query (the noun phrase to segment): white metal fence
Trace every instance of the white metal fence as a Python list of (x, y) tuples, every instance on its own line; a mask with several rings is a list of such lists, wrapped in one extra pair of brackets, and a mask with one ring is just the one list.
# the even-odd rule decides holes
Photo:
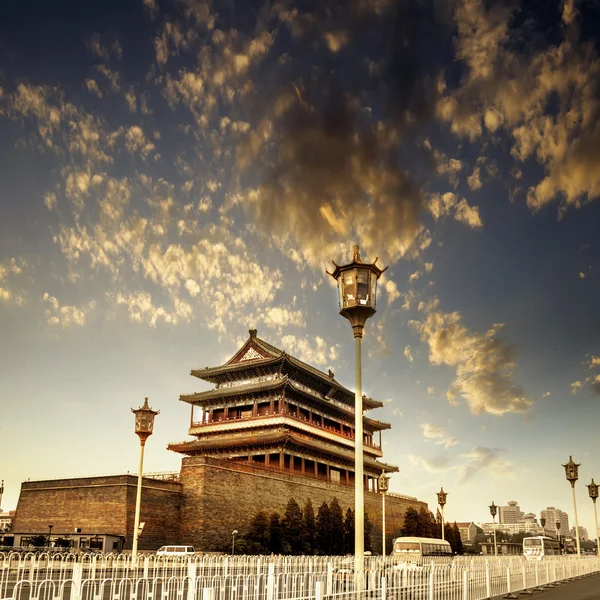
[(365, 557), (364, 570), (355, 573), (353, 557), (312, 557), (196, 556), (188, 558), (167, 558), (150, 555), (140, 556), (136, 564), (132, 563), (130, 555), (96, 555), (0, 553), (0, 599), (30, 600), (342, 600), (360, 598), (383, 600), (479, 600), (529, 589), (539, 588), (575, 578), (600, 572), (600, 558), (558, 557), (540, 562), (527, 562), (521, 557), (500, 558), (464, 557), (418, 565), (400, 564), (392, 557)]

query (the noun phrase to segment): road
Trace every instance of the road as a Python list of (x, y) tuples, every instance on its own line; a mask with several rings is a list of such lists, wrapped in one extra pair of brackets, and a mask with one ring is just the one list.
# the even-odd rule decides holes
[[(594, 575), (565, 583), (556, 587), (533, 593), (531, 597), (537, 600), (600, 600), (600, 575)], [(527, 596), (522, 596), (517, 592), (515, 595), (522, 599), (527, 598)], [(500, 600), (503, 596), (498, 596), (492, 600)]]

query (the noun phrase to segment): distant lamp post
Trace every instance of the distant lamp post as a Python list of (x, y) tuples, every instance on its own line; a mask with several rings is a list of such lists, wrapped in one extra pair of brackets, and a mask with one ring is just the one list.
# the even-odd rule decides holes
[(383, 470), (378, 479), (378, 488), (382, 495), (382, 556), (386, 556), (386, 542), (385, 501), (385, 497), (389, 487), (389, 481), (390, 477), (386, 474)]
[(581, 556), (581, 552), (579, 536), (579, 529), (576, 503), (575, 490), (575, 484), (578, 479), (578, 467), (581, 465), (574, 462), (571, 455), (569, 461), (569, 462), (561, 466), (565, 468), (566, 479), (571, 483), (574, 508), (575, 525), (577, 552), (579, 559)]
[(446, 503), (447, 496), (447, 492), (444, 492), (443, 487), (441, 487), (440, 492), (436, 492), (438, 499), (438, 503), (441, 508), (442, 523), (441, 526), (441, 534), (442, 540), (445, 540), (445, 528), (444, 511), (444, 507)]
[(595, 521), (596, 534), (597, 550), (598, 556), (600, 556), (600, 543), (598, 531), (598, 519), (597, 514), (596, 501), (599, 495), (599, 490), (592, 477), (592, 480), (590, 484), (587, 484), (588, 489), (590, 498), (593, 500)]
[(561, 523), (560, 521), (556, 521), (555, 526), (556, 524), (557, 535), (559, 543), (559, 550), (562, 555), (561, 533), (560, 532)]
[(497, 552), (497, 547), (496, 526), (495, 519), (497, 512), (497, 507), (492, 500), (492, 504), (489, 507), (491, 516), (493, 517), (493, 528), (494, 550), (494, 554), (497, 558), (498, 553)]
[(232, 555), (235, 555), (235, 537), (238, 533), (238, 531), (237, 530), (233, 530), (232, 533)]
[(362, 379), (361, 352), (361, 343), (365, 322), (376, 313), (376, 295), (377, 281), (385, 269), (381, 269), (376, 265), (377, 259), (371, 264), (363, 263), (359, 251), (359, 245), (354, 245), (352, 262), (341, 266), (333, 262), (335, 268), (333, 273), (326, 272), (337, 281), (340, 314), (349, 320), (354, 332), (355, 346), (355, 375), (356, 379), (355, 402), (355, 557), (356, 563), (355, 567), (357, 571), (362, 569), (364, 550), (364, 473), (363, 463), (364, 459)]
[(49, 528), (48, 539), (47, 547), (50, 548), (51, 544), (51, 533), (53, 528), (53, 524), (49, 524), (48, 527)]
[(540, 523), (542, 527), (543, 531), (542, 530), (542, 535), (546, 536), (545, 535), (545, 531), (546, 519), (543, 517), (540, 518)]
[(153, 432), (154, 417), (161, 411), (155, 411), (150, 408), (148, 404), (148, 398), (145, 398), (144, 405), (137, 409), (130, 409), (135, 415), (135, 433), (139, 436), (140, 442), (140, 454), (136, 503), (133, 538), (132, 557), (132, 566), (135, 566), (137, 559), (138, 540), (140, 533), (140, 514), (144, 449), (146, 441)]

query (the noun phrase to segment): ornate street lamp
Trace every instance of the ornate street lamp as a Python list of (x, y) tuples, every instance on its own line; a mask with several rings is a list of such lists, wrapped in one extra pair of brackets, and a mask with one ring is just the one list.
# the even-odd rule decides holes
[(540, 523), (542, 527), (543, 531), (542, 530), (542, 535), (545, 535), (545, 529), (546, 519), (543, 517), (540, 518)]
[(238, 533), (238, 531), (237, 530), (233, 530), (232, 533), (232, 555), (235, 555), (235, 537)]
[(560, 531), (561, 523), (560, 521), (556, 521), (555, 523), (557, 532), (557, 535), (559, 543), (559, 550), (562, 555), (561, 539), (561, 535)]
[(140, 533), (140, 515), (141, 501), (142, 481), (144, 450), (146, 441), (153, 432), (154, 417), (161, 411), (155, 411), (150, 408), (148, 404), (148, 398), (145, 398), (144, 404), (141, 408), (131, 410), (135, 415), (135, 433), (139, 436), (140, 442), (140, 455), (136, 501), (132, 554), (132, 567), (136, 566), (137, 556), (138, 541)]
[(335, 268), (333, 273), (326, 272), (337, 281), (340, 314), (349, 320), (354, 332), (355, 344), (355, 368), (356, 372), (355, 409), (355, 549), (356, 571), (361, 570), (364, 553), (364, 516), (363, 419), (362, 378), (361, 355), (361, 341), (366, 320), (376, 313), (376, 295), (377, 281), (385, 269), (381, 269), (376, 265), (377, 259), (371, 264), (363, 263), (359, 251), (359, 245), (354, 245), (352, 262), (341, 266), (333, 262)]
[(599, 495), (599, 490), (592, 477), (591, 483), (587, 485), (589, 493), (590, 498), (593, 500), (596, 532), (597, 552), (600, 557), (600, 541), (598, 531), (598, 519), (597, 514), (596, 501)]
[(497, 507), (492, 500), (492, 504), (489, 507), (491, 516), (493, 517), (493, 529), (494, 549), (494, 553), (497, 558), (497, 547), (496, 526), (495, 519), (497, 512)]
[(51, 544), (51, 534), (53, 526), (53, 524), (49, 524), (48, 526), (49, 530), (47, 547), (50, 548)]
[(581, 557), (581, 553), (579, 535), (579, 530), (576, 504), (575, 489), (575, 483), (578, 479), (578, 467), (581, 465), (574, 462), (571, 455), (569, 461), (569, 462), (561, 466), (565, 468), (566, 479), (570, 482), (572, 489), (573, 501), (574, 507), (575, 525), (577, 552), (579, 558)]
[(386, 538), (385, 515), (385, 497), (389, 487), (389, 481), (390, 477), (386, 474), (383, 470), (378, 479), (378, 489), (382, 495), (382, 556), (386, 556)]
[(441, 534), (442, 540), (445, 540), (445, 530), (444, 511), (444, 507), (446, 503), (447, 493), (446, 491), (445, 493), (442, 486), (439, 492), (436, 493), (438, 498), (438, 503), (441, 508), (442, 523), (441, 526)]

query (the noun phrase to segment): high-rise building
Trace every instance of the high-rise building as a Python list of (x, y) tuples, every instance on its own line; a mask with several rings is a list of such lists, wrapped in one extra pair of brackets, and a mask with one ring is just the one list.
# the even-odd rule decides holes
[[(589, 539), (588, 532), (586, 528), (582, 526), (579, 526), (579, 539), (582, 540), (587, 540)], [(570, 535), (575, 539), (576, 534), (575, 533), (575, 527), (572, 527), (570, 531)]]
[(540, 513), (541, 517), (546, 519), (545, 530), (556, 531), (556, 523), (560, 521), (560, 535), (564, 537), (570, 536), (569, 521), (567, 513), (554, 507), (548, 507)]
[(507, 506), (499, 506), (499, 523), (506, 524), (511, 524), (518, 523), (521, 518), (522, 514), (517, 502), (513, 500), (514, 501), (509, 501)]

